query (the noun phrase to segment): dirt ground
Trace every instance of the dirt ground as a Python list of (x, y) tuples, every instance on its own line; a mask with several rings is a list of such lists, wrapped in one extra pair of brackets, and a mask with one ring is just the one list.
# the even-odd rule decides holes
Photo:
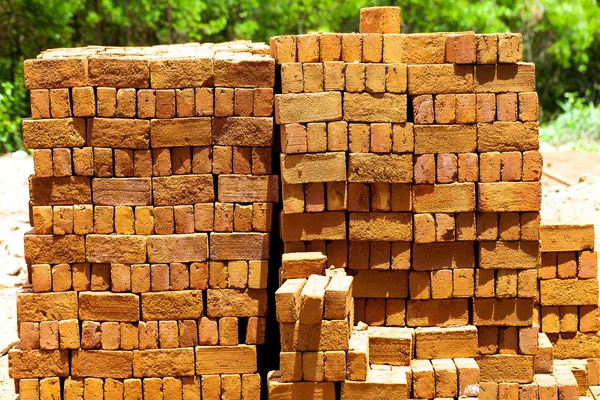
[[(21, 153), (0, 156), (0, 399), (14, 399), (13, 381), (7, 376), (8, 361), (5, 352), (18, 340), (16, 330), (16, 292), (26, 280), (26, 267), (23, 255), (23, 234), (30, 229), (28, 222), (28, 191), (27, 178), (33, 172), (32, 159)], [(597, 227), (596, 232), (600, 232), (600, 154), (596, 153), (569, 151), (559, 151), (549, 148), (542, 150), (545, 162), (544, 169), (550, 174), (542, 176), (543, 192), (542, 217), (545, 222), (578, 223), (594, 223)], [(600, 234), (597, 234), (597, 246), (600, 246)]]
[(23, 234), (30, 229), (28, 222), (28, 205), (29, 197), (27, 181), (29, 175), (33, 173), (32, 159), (24, 153), (17, 153), (0, 157), (0, 399), (14, 399), (13, 381), (8, 377), (8, 360), (5, 352), (18, 341), (16, 327), (16, 293), (18, 289), (26, 280), (26, 267), (23, 249)]

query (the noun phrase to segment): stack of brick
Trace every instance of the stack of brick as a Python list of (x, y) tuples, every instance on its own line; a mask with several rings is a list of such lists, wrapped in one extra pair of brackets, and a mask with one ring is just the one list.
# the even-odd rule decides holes
[[(318, 391), (326, 398), (335, 398), (335, 382), (343, 382), (346, 378), (347, 360), (350, 333), (354, 324), (352, 295), (353, 279), (342, 270), (328, 270), (326, 274), (311, 274), (306, 278), (287, 278), (275, 293), (276, 307), (276, 316), (279, 323), (281, 343), (280, 370), (270, 373), (268, 380), (270, 398), (289, 398), (294, 394), (295, 398), (309, 398), (308, 394)], [(289, 275), (295, 270), (297, 275), (302, 275), (302, 271), (314, 269), (321, 270), (325, 263), (325, 257), (316, 257), (311, 253), (295, 253), (293, 263), (284, 255), (286, 270)]]
[(567, 374), (566, 369), (571, 371), (577, 383), (579, 395), (586, 396), (589, 386), (596, 386), (600, 384), (599, 376), (600, 358), (598, 330), (598, 306), (599, 302), (597, 273), (598, 267), (598, 254), (594, 252), (594, 225), (542, 225), (541, 233), (542, 245), (542, 262), (538, 272), (539, 284), (539, 317), (541, 330), (549, 345), (553, 345), (553, 355), (555, 359), (553, 365), (554, 375)]
[(9, 369), (23, 400), (43, 398), (88, 399), (255, 399), (261, 397), (257, 347), (266, 341), (268, 259), (280, 250), (270, 239), (275, 204), (279, 201), (279, 177), (272, 161), (274, 140), (273, 107), (281, 138), (280, 170), (283, 200), (279, 226), (284, 247), (274, 313), (280, 326), (280, 369), (267, 375), (269, 397), (274, 400), (314, 398), (324, 400), (478, 398), (484, 400), (576, 399), (578, 395), (600, 398), (600, 356), (597, 262), (591, 226), (540, 226), (541, 177), (534, 65), (521, 62), (521, 35), (460, 33), (400, 34), (400, 9), (380, 6), (361, 10), (361, 33), (282, 36), (271, 38), (271, 46), (243, 42), (127, 48), (92, 47), (48, 51), (25, 63), (25, 84), (31, 91), (31, 118), (23, 121), (24, 146), (34, 149), (35, 174), (30, 179), (32, 231), (24, 237), (30, 285), (17, 296), (20, 346), (9, 352)]
[[(422, 360), (419, 356), (419, 332), (428, 327), (440, 329), (433, 337), (453, 336), (443, 329), (460, 328), (456, 336), (470, 345), (456, 350), (456, 354), (446, 354), (442, 359), (476, 358), (486, 391), (502, 395), (533, 381), (533, 355), (537, 349), (537, 327), (533, 325), (533, 303), (537, 296), (537, 270), (539, 263), (539, 226), (541, 155), (538, 151), (538, 114), (534, 64), (522, 63), (521, 36), (516, 34), (477, 35), (473, 33), (400, 34), (400, 15), (397, 7), (362, 9), (360, 34), (312, 34), (271, 38), (271, 53), (280, 66), (281, 92), (275, 99), (275, 117), (281, 131), (281, 168), (283, 203), (281, 234), (286, 252), (322, 251), (334, 267), (347, 268), (354, 277), (355, 319), (371, 326), (415, 327), (417, 369), (433, 372), (436, 366), (452, 369), (457, 363)], [(435, 398), (435, 381), (418, 397)]]
[(22, 400), (43, 398), (88, 399), (114, 398), (257, 399), (261, 390), (257, 366), (257, 345), (264, 344), (267, 308), (267, 276), (273, 208), (278, 199), (278, 176), (272, 174), (274, 60), (268, 56), (268, 46), (243, 42), (234, 42), (217, 45), (180, 45), (145, 48), (89, 48), (49, 51), (25, 63), (25, 84), (31, 91), (32, 119), (23, 120), (23, 144), (34, 151), (35, 175), (30, 178), (31, 213), (34, 230), (25, 236), (25, 256), (29, 267), (31, 288), (17, 295), (20, 347), (9, 353), (10, 375), (18, 381)]

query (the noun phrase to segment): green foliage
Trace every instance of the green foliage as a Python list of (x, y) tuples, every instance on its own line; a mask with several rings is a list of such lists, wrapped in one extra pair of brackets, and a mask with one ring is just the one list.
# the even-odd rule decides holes
[(586, 104), (580, 97), (573, 93), (567, 93), (564, 101), (559, 102), (562, 111), (557, 118), (544, 125), (540, 130), (540, 140), (551, 145), (566, 149), (578, 149), (596, 151), (600, 151), (600, 106), (596, 106), (590, 103)]
[[(22, 62), (48, 48), (82, 46), (91, 44), (124, 46), (149, 45), (194, 41), (215, 42), (237, 39), (248, 39), (268, 42), (270, 36), (318, 31), (343, 32), (358, 31), (359, 10), (364, 6), (397, 5), (402, 9), (403, 32), (474, 31), (484, 33), (513, 31), (523, 33), (524, 60), (536, 62), (537, 84), (543, 121), (552, 120), (562, 109), (558, 101), (567, 93), (577, 93), (583, 102), (597, 104), (599, 100), (600, 82), (597, 78), (600, 74), (600, 8), (597, 0), (454, 0), (357, 0), (351, 1), (329, 0), (137, 0), (1, 0), (0, 5), (0, 21), (4, 22), (0, 35), (0, 82), (12, 83), (11, 87), (3, 85), (2, 93), (11, 93), (13, 107), (20, 111), (27, 109), (22, 91)], [(12, 137), (3, 126), (0, 137)]]
[(22, 84), (7, 82), (2, 82), (0, 85), (0, 152), (11, 152), (17, 150), (22, 149), (21, 138), (21, 115), (25, 115), (24, 105), (26, 104), (25, 95), (25, 90)]

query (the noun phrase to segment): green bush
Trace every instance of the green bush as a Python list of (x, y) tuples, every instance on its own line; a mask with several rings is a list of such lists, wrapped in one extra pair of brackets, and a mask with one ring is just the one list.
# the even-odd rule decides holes
[(21, 116), (26, 115), (26, 92), (21, 79), (16, 82), (0, 82), (0, 153), (7, 152), (12, 152), (23, 148), (21, 134)]
[(545, 124), (540, 129), (540, 140), (544, 143), (566, 149), (572, 149), (600, 151), (600, 106), (596, 106), (591, 103), (587, 103), (575, 93), (566, 93), (564, 101), (558, 102), (562, 112), (556, 118)]

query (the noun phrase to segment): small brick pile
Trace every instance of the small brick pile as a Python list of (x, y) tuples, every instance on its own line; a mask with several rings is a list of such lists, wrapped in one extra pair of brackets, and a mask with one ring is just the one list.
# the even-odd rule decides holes
[[(586, 396), (590, 389), (595, 396), (600, 396), (600, 350), (598, 311), (599, 298), (598, 287), (598, 254), (594, 252), (594, 227), (590, 225), (542, 225), (541, 233), (542, 247), (542, 259), (538, 274), (539, 282), (539, 323), (546, 347), (550, 348), (554, 359), (553, 363), (546, 363), (542, 365), (547, 373), (553, 372), (558, 382), (558, 376), (569, 376), (569, 370), (576, 380), (570, 377), (571, 387), (570, 397), (575, 397), (575, 383), (579, 396)], [(546, 376), (547, 385), (553, 385), (552, 377)]]
[(29, 267), (31, 287), (17, 296), (20, 347), (9, 352), (10, 375), (15, 378), (23, 399), (220, 399), (258, 399), (261, 393), (257, 364), (257, 345), (264, 344), (267, 309), (267, 275), (274, 202), (278, 202), (278, 176), (272, 174), (274, 60), (268, 56), (268, 46), (243, 41), (213, 45), (179, 45), (142, 48), (109, 48), (99, 47), (49, 51), (24, 63), (26, 88), (30, 89), (32, 118), (23, 121), (24, 146), (34, 150), (35, 175), (30, 178), (31, 212), (34, 230), (25, 236), (25, 256)]

